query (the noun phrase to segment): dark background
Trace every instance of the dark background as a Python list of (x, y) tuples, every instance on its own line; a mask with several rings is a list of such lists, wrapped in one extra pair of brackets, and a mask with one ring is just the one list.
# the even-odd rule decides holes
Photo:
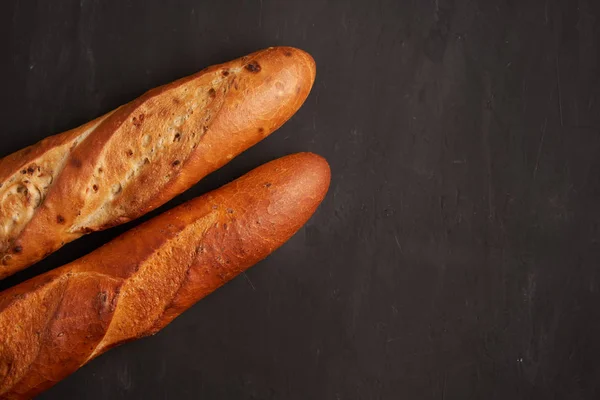
[[(217, 187), (264, 162), (292, 152), (313, 151), (326, 157), (333, 168), (332, 184), (326, 201), (305, 228), (270, 258), (197, 305), (156, 336), (112, 350), (47, 392), (41, 399), (441, 399), (592, 399), (600, 397), (600, 227), (600, 0), (477, 0), (283, 1), (267, 0), (203, 1), (198, 0), (54, 1), (3, 0), (0, 6), (1, 155), (5, 155), (101, 115), (152, 88), (201, 69), (271, 45), (293, 45), (309, 51), (318, 63), (318, 76), (310, 98), (297, 115), (279, 131), (160, 210)], [(35, 267), (1, 283), (2, 289), (90, 252), (133, 224), (77, 240)]]

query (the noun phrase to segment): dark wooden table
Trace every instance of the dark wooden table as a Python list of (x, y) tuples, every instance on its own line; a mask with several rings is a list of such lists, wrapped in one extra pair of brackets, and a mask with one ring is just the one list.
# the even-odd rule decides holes
[[(264, 0), (212, 1), (188, 0), (59, 1), (5, 0), (0, 3), (1, 49), (0, 151), (2, 156), (100, 115), (158, 85), (258, 49), (274, 45), (293, 45), (311, 52), (318, 63), (318, 77), (311, 96), (300, 112), (281, 130), (161, 209), (169, 208), (224, 183), (266, 161), (293, 152), (313, 150), (331, 162), (334, 177), (327, 200), (306, 227), (273, 256), (193, 308), (158, 335), (111, 351), (48, 391), (41, 399), (600, 399), (600, 1), (594, 0), (322, 0), (286, 1)], [(0, 283), (2, 289), (84, 255), (135, 224), (81, 238), (28, 271)]]

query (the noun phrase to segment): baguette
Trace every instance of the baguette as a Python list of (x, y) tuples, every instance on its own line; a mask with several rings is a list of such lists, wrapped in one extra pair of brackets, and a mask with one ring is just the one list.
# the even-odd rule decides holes
[(287, 47), (266, 49), (228, 63), (211, 67), (196, 74), (150, 91), (141, 97), (81, 127), (49, 138), (0, 160), (0, 279), (27, 267), (83, 235), (128, 222), (162, 205), (277, 129), (298, 110), (308, 95), (315, 78), (315, 65), (311, 56), (300, 50)]
[(122, 343), (156, 333), (193, 304), (274, 251), (295, 233), (311, 216), (326, 194), (330, 178), (329, 166), (325, 160), (311, 153), (301, 153), (278, 159), (262, 166), (222, 188), (177, 207), (133, 229), (92, 253), (65, 266), (29, 280), (0, 294), (0, 399), (30, 398), (50, 387), (105, 351)]

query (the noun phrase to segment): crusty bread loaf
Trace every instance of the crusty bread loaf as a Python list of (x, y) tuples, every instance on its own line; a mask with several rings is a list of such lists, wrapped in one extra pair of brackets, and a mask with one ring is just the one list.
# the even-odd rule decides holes
[(315, 77), (315, 63), (308, 53), (293, 48), (280, 47), (267, 49), (228, 63), (212, 67), (191, 76), (154, 90), (106, 115), (79, 128), (49, 138), (0, 160), (0, 279), (31, 265), (70, 242), (89, 232), (101, 230), (130, 221), (160, 206), (274, 131), (297, 111), (308, 95)]
[(281, 158), (260, 167), (220, 189), (186, 203), (143, 224), (77, 261), (27, 281), (0, 294), (0, 398), (13, 399), (29, 398), (48, 388), (105, 351), (122, 343), (155, 333), (196, 302), (278, 248), (305, 223), (325, 196), (329, 183), (330, 173), (327, 161), (314, 154), (302, 153)]

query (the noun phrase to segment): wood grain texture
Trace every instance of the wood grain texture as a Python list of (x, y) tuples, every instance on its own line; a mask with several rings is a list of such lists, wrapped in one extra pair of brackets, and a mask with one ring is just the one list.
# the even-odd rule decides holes
[(28, 399), (53, 385), (89, 361), (113, 347), (155, 333), (196, 302), (271, 253), (291, 237), (312, 215), (325, 196), (329, 185), (330, 173), (327, 161), (313, 154), (305, 153), (287, 156), (264, 165), (222, 188), (184, 204), (128, 232), (94, 252), (68, 265), (35, 278), (0, 294), (0, 397), (8, 399)]

